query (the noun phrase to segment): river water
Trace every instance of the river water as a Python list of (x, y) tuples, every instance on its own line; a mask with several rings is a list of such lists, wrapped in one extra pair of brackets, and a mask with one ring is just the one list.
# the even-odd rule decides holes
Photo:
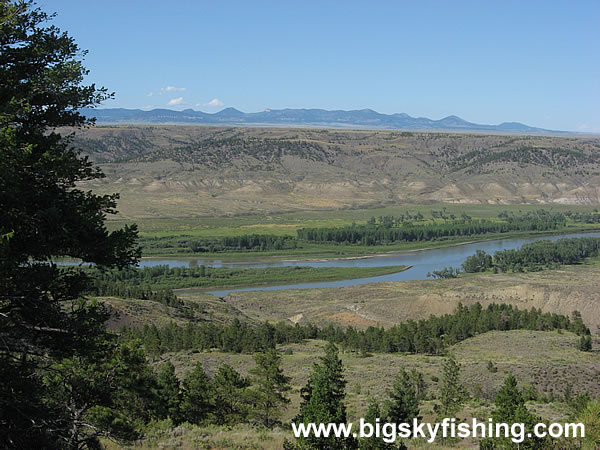
[[(541, 239), (550, 240), (578, 237), (600, 237), (600, 232), (594, 232), (527, 238), (503, 239), (459, 245), (445, 248), (423, 250), (393, 254), (353, 259), (344, 259), (321, 261), (286, 261), (251, 263), (225, 263), (220, 261), (196, 259), (163, 259), (141, 260), (139, 267), (150, 267), (158, 265), (167, 265), (171, 267), (193, 267), (203, 264), (214, 267), (260, 268), (290, 266), (331, 267), (370, 267), (393, 266), (412, 266), (406, 271), (381, 276), (325, 282), (319, 282), (218, 290), (207, 292), (216, 296), (222, 297), (231, 293), (249, 291), (265, 291), (289, 289), (305, 289), (349, 286), (377, 282), (392, 281), (422, 280), (427, 279), (427, 273), (447, 267), (454, 267), (459, 268), (466, 258), (480, 249), (492, 254), (497, 251), (518, 248), (525, 244)], [(191, 290), (179, 295), (192, 295)]]

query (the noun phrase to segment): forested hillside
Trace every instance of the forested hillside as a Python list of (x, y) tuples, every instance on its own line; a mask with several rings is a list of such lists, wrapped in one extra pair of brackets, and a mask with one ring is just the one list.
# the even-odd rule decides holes
[(98, 192), (121, 191), (120, 211), (128, 217), (221, 215), (268, 213), (293, 210), (367, 207), (411, 202), (490, 203), (496, 204), (525, 203), (600, 204), (600, 138), (431, 133), (388, 131), (352, 131), (305, 129), (230, 128), (170, 126), (102, 127), (80, 131), (74, 143), (101, 165), (108, 178), (88, 184)]

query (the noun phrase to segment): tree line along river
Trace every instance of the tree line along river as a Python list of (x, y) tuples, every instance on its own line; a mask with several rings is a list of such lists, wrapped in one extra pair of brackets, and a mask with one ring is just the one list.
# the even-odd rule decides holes
[[(538, 237), (503, 239), (479, 242), (434, 249), (428, 249), (385, 255), (379, 255), (360, 258), (306, 261), (287, 261), (244, 263), (228, 263), (219, 261), (194, 258), (170, 259), (144, 259), (139, 263), (139, 267), (150, 267), (160, 265), (166, 265), (170, 267), (194, 267), (202, 264), (213, 267), (262, 268), (290, 266), (327, 267), (371, 267), (394, 266), (411, 266), (408, 270), (381, 276), (325, 282), (319, 282), (231, 289), (208, 291), (208, 293), (221, 297), (236, 292), (293, 289), (301, 289), (339, 287), (386, 281), (425, 280), (429, 272), (443, 269), (447, 267), (460, 267), (466, 258), (479, 250), (492, 254), (497, 251), (519, 248), (525, 244), (544, 239), (553, 241), (564, 238), (591, 237), (600, 237), (600, 232), (592, 232)], [(179, 292), (179, 295), (190, 295), (192, 291)]]

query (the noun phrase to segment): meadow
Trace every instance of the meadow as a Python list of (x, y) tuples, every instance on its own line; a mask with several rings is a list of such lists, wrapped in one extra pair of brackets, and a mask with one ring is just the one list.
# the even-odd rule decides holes
[(372, 267), (363, 268), (353, 267), (328, 267), (320, 268), (293, 266), (266, 268), (224, 268), (202, 267), (186, 269), (176, 268), (169, 269), (165, 265), (151, 268), (133, 269), (123, 272), (118, 271), (94, 273), (94, 284), (91, 292), (97, 295), (112, 295), (107, 291), (139, 287), (153, 291), (162, 290), (178, 290), (179, 295), (184, 291), (194, 291), (215, 288), (244, 286), (245, 287), (310, 282), (333, 281), (377, 276), (400, 272), (408, 268), (404, 266)]
[(199, 239), (234, 237), (246, 235), (296, 236), (298, 230), (304, 228), (337, 228), (365, 224), (372, 218), (406, 215), (414, 216), (421, 214), (424, 218), (415, 224), (444, 224), (445, 220), (432, 217), (432, 212), (443, 211), (446, 217), (466, 215), (475, 220), (501, 221), (497, 216), (505, 211), (509, 214), (521, 215), (543, 210), (558, 213), (596, 214), (597, 208), (592, 206), (562, 205), (481, 205), (432, 204), (428, 205), (405, 205), (385, 208), (352, 210), (295, 212), (276, 215), (267, 215), (200, 218), (170, 218), (115, 220), (108, 222), (110, 228), (116, 229), (126, 224), (137, 223), (139, 230), (144, 257), (178, 257), (201, 256), (206, 259), (249, 260), (268, 258), (284, 258), (305, 259), (325, 257), (347, 257), (430, 248), (435, 248), (467, 242), (543, 234), (562, 233), (600, 229), (600, 224), (568, 220), (566, 226), (557, 230), (541, 231), (516, 231), (467, 236), (456, 236), (416, 242), (396, 242), (383, 245), (364, 246), (325, 242), (321, 243), (303, 242), (296, 248), (242, 252), (229, 251), (194, 253), (190, 244)]

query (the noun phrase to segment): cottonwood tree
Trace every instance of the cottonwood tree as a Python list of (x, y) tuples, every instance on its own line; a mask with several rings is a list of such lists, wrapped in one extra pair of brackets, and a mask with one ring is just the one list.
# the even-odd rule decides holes
[(48, 23), (50, 17), (28, 1), (2, 0), (0, 4), (0, 436), (0, 447), (36, 448), (71, 447), (77, 445), (70, 440), (75, 423), (69, 422), (67, 414), (56, 414), (57, 403), (46, 399), (53, 394), (44, 380), (49, 371), (65, 358), (94, 358), (94, 352), (106, 351), (104, 330), (100, 325), (106, 317), (100, 305), (78, 300), (87, 283), (86, 274), (77, 268), (61, 269), (52, 262), (61, 257), (75, 258), (105, 267), (122, 267), (135, 263), (140, 253), (135, 243), (137, 233), (134, 226), (110, 232), (105, 227), (105, 215), (114, 213), (117, 195), (97, 195), (77, 188), (79, 182), (102, 177), (102, 173), (85, 157), (71, 147), (70, 137), (63, 135), (62, 127), (81, 127), (92, 123), (76, 111), (87, 106), (93, 106), (110, 97), (105, 89), (82, 83), (87, 71), (80, 61), (84, 54), (71, 37)]

